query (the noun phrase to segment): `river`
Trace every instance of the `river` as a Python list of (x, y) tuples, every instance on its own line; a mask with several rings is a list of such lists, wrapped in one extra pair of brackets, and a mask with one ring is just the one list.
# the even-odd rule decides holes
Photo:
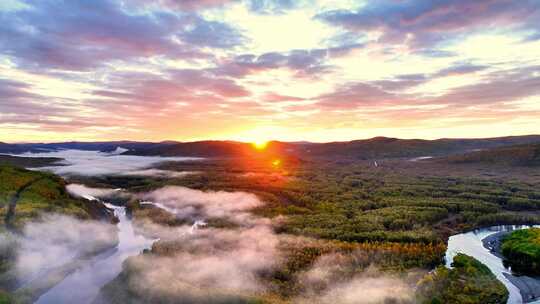
[[(501, 282), (505, 285), (509, 292), (509, 297), (508, 304), (519, 304), (524, 303), (519, 289), (504, 275), (506, 274), (511, 274), (511, 270), (507, 268), (503, 265), (502, 259), (494, 255), (487, 249), (483, 245), (482, 240), (487, 237), (498, 232), (505, 231), (510, 231), (520, 229), (529, 228), (530, 226), (503, 225), (505, 226), (493, 226), (455, 235), (450, 237), (448, 243), (448, 248), (446, 254), (446, 266), (449, 268), (454, 256), (458, 253), (463, 253), (475, 258), (487, 266)], [(540, 304), (540, 300), (528, 303)]]
[(150, 248), (154, 240), (148, 239), (141, 235), (135, 234), (131, 220), (126, 214), (125, 207), (121, 207), (106, 203), (107, 207), (113, 209), (115, 214), (119, 220), (118, 225), (118, 236), (119, 242), (116, 247), (100, 254), (96, 256), (88, 263), (70, 274), (63, 280), (38, 298), (39, 299), (34, 303), (43, 304), (72, 303), (82, 304), (91, 303), (98, 294), (101, 288), (116, 277), (121, 272), (123, 261), (130, 256), (137, 255), (145, 249)]

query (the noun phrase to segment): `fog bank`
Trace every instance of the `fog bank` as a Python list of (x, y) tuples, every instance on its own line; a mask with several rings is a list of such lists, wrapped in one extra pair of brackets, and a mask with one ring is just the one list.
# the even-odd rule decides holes
[[(186, 161), (201, 160), (201, 158), (187, 157), (169, 157), (147, 156), (123, 155), (118, 155), (118, 150), (111, 153), (96, 151), (74, 150), (62, 150), (49, 152), (31, 153), (23, 153), (18, 156), (31, 157), (51, 157), (62, 158), (65, 160), (59, 163), (63, 166), (52, 166), (40, 168), (40, 169), (47, 170), (60, 175), (81, 175), (85, 176), (108, 175), (118, 175), (127, 174), (145, 169), (162, 162), (171, 161)], [(173, 174), (177, 174), (178, 172), (162, 170), (160, 171), (144, 171), (139, 173), (148, 176)]]
[(65, 264), (114, 246), (118, 241), (116, 225), (90, 220), (80, 220), (69, 216), (53, 214), (48, 214), (38, 220), (26, 224), (21, 235), (14, 236), (14, 243), (17, 244), (15, 272), (20, 281), (24, 282), (38, 277), (46, 271)]
[(193, 219), (223, 218), (245, 225), (256, 219), (248, 212), (253, 209), (263, 204), (255, 195), (243, 192), (208, 191), (206, 192), (178, 186), (168, 186), (142, 195), (142, 199), (150, 203), (154, 203), (159, 207), (168, 211), (183, 219)]

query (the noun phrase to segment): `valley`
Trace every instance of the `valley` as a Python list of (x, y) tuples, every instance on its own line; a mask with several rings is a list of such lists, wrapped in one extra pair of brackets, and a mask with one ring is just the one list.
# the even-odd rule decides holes
[[(505, 303), (509, 295), (499, 282), (500, 273), (482, 270), (466, 279), (456, 269), (446, 275), (443, 264), (452, 262), (446, 250), (449, 236), (483, 227), (540, 223), (540, 174), (535, 167), (523, 167), (522, 163), (504, 162), (456, 162), (454, 153), (416, 160), (406, 157), (369, 159), (333, 158), (331, 153), (323, 157), (283, 152), (269, 144), (268, 150), (201, 158), (194, 155), (140, 156), (129, 153), (117, 155), (114, 148), (98, 151), (66, 150), (52, 153), (24, 154), (19, 158), (0, 156), (6, 165), (2, 167), (5, 231), (35, 225), (47, 214), (67, 215), (84, 221), (95, 219), (104, 224), (111, 221), (114, 208), (119, 230), (115, 245), (108, 251), (94, 249), (86, 259), (65, 261), (54, 273), (65, 273), (57, 279), (30, 292), (14, 289), (6, 281), (1, 288), (19, 302), (53, 303), (64, 299), (75, 286), (93, 283), (83, 303), (176, 303), (180, 299), (186, 303), (300, 303), (317, 300), (321, 303), (346, 296), (362, 286), (373, 286), (376, 299), (401, 303), (432, 303), (443, 296), (452, 280), (476, 280), (485, 280), (480, 298), (476, 292), (462, 295), (458, 303), (468, 297), (472, 303), (485, 303), (486, 299), (497, 299), (492, 303)], [(60, 197), (44, 192), (38, 186), (42, 179), (56, 181)], [(32, 164), (63, 175), (64, 180), (51, 174), (23, 170), (12, 166)], [(8, 216), (11, 202), (25, 200), (14, 208), (15, 216)], [(109, 265), (101, 278), (94, 267)], [(17, 260), (3, 259), (7, 272)], [(130, 238), (123, 237), (126, 225), (133, 226)], [(210, 260), (218, 263), (205, 271)], [(159, 288), (162, 283), (172, 287), (165, 290)], [(60, 155), (66, 159), (61, 163), (55, 162)], [(436, 267), (438, 275), (429, 274)]]

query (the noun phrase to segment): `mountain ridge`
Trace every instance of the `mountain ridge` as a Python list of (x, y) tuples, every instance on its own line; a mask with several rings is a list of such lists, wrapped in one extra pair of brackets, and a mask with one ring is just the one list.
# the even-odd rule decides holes
[(526, 135), (522, 136), (510, 136), (487, 138), (444, 138), (431, 140), (423, 139), (404, 139), (380, 136), (367, 139), (362, 139), (347, 141), (337, 141), (324, 143), (302, 142), (269, 141), (264, 149), (256, 150), (251, 143), (231, 140), (205, 140), (186, 142), (171, 141), (151, 142), (122, 140), (124, 141), (103, 141), (95, 142), (73, 141), (53, 143), (32, 143), (18, 144), (0, 143), (0, 153), (7, 153), (18, 154), (26, 152), (37, 152), (45, 150), (74, 149), (108, 152), (114, 151), (118, 147), (129, 149), (123, 154), (130, 155), (224, 157), (249, 156), (264, 154), (271, 155), (276, 154), (303, 157), (326, 158), (339, 157), (351, 159), (404, 158), (425, 156), (442, 157), (507, 146), (540, 143), (540, 135)]

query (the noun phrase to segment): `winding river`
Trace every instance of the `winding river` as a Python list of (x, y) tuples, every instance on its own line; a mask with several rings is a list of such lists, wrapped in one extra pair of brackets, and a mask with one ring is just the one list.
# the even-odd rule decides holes
[[(83, 266), (71, 273), (58, 284), (39, 297), (35, 303), (42, 304), (71, 303), (89, 304), (94, 300), (103, 286), (112, 280), (121, 272), (123, 261), (130, 256), (136, 255), (150, 247), (155, 240), (150, 239), (135, 233), (131, 220), (126, 214), (125, 207), (116, 206), (108, 203), (104, 203), (108, 208), (113, 209), (115, 214), (119, 221), (117, 225), (119, 242), (117, 246), (96, 256)], [(448, 248), (446, 252), (446, 266), (449, 267), (456, 253), (462, 253), (472, 256), (487, 266), (509, 291), (509, 297), (508, 304), (517, 304), (524, 303), (519, 289), (508, 278), (512, 271), (505, 267), (501, 259), (484, 247), (482, 242), (485, 238), (500, 232), (529, 228), (529, 226), (504, 225), (506, 226), (493, 226), (451, 236), (448, 242)], [(89, 195), (88, 200), (98, 200)], [(540, 304), (540, 300), (528, 303)], [(148, 204), (156, 204), (149, 202), (142, 202)], [(196, 229), (196, 223), (192, 229)]]
[(151, 247), (154, 240), (148, 239), (141, 235), (135, 234), (131, 220), (127, 217), (125, 207), (121, 207), (106, 203), (103, 203), (109, 208), (113, 209), (115, 214), (119, 220), (118, 225), (118, 236), (119, 242), (117, 246), (94, 257), (89, 263), (70, 274), (59, 283), (42, 295), (35, 303), (42, 304), (73, 303), (83, 304), (92, 302), (99, 292), (100, 288), (115, 278), (121, 271), (123, 261), (130, 256), (137, 255), (143, 250)]
[[(455, 235), (450, 237), (448, 243), (448, 248), (446, 254), (446, 266), (449, 268), (454, 256), (458, 253), (463, 253), (472, 256), (487, 266), (506, 287), (509, 292), (509, 297), (508, 304), (519, 304), (524, 303), (519, 289), (505, 276), (511, 274), (511, 270), (507, 268), (503, 265), (502, 259), (494, 255), (487, 249), (483, 245), (482, 240), (489, 236), (502, 231), (512, 231), (512, 230), (529, 228), (531, 226), (505, 225), (503, 226), (495, 226), (479, 229), (465, 233)], [(529, 303), (540, 304), (539, 300)]]

